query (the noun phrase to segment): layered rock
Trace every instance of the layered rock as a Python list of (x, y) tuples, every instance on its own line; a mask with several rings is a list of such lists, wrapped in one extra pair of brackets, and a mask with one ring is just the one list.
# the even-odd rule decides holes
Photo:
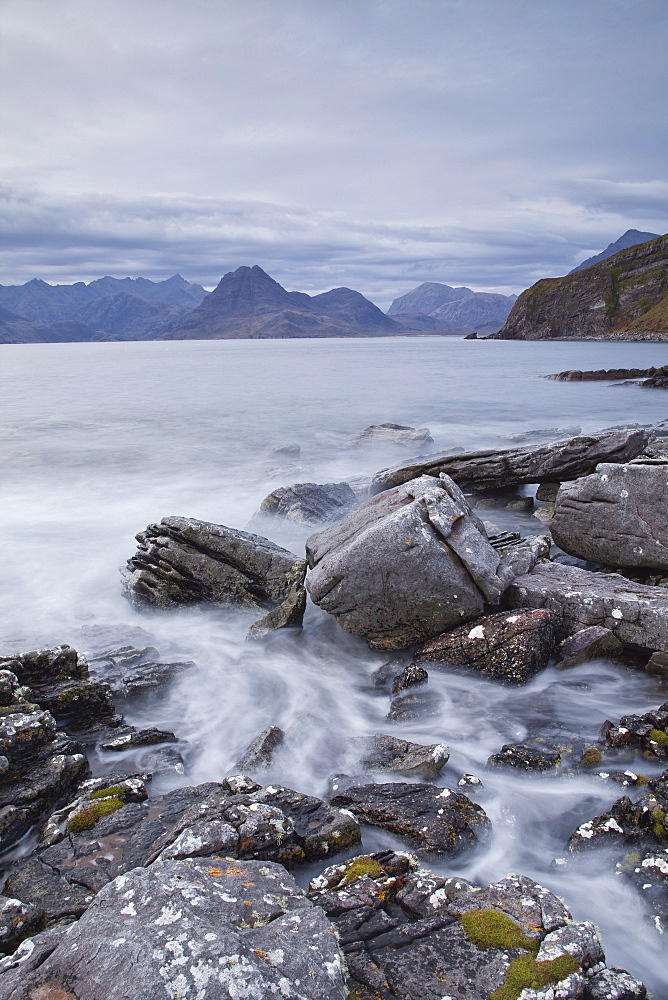
[(637, 461), (622, 465), (603, 463), (590, 475), (562, 485), (556, 499), (554, 515), (550, 527), (553, 539), (564, 551), (604, 565), (661, 569), (668, 569), (668, 460)]
[(263, 500), (251, 523), (256, 522), (260, 525), (264, 519), (270, 519), (278, 522), (285, 521), (301, 525), (313, 526), (342, 519), (356, 504), (356, 496), (347, 482), (326, 484), (300, 483), (276, 489)]
[(649, 442), (649, 433), (642, 429), (623, 429), (598, 434), (581, 436), (547, 445), (502, 450), (492, 449), (460, 454), (447, 453), (421, 456), (410, 462), (380, 471), (373, 477), (371, 491), (375, 493), (394, 487), (422, 475), (438, 476), (444, 474), (452, 478), (460, 488), (497, 489), (515, 485), (543, 482), (563, 482), (593, 473), (600, 462), (624, 463), (639, 455)]
[(207, 603), (223, 607), (235, 606), (260, 611), (277, 612), (284, 605), (285, 615), (274, 615), (273, 628), (301, 624), (305, 599), (302, 586), (307, 564), (292, 553), (261, 536), (215, 524), (179, 517), (167, 517), (137, 535), (139, 550), (129, 561), (123, 582), (124, 591), (129, 600), (138, 607), (174, 608), (184, 604)]
[(311, 571), (306, 586), (314, 602), (336, 617), (343, 629), (365, 638), (373, 647), (390, 649), (401, 648), (440, 633), (453, 626), (481, 614), (487, 601), (496, 601), (513, 576), (488, 541), (483, 528), (460, 491), (450, 479), (437, 480), (426, 476), (370, 499), (336, 525), (308, 538), (307, 557)]

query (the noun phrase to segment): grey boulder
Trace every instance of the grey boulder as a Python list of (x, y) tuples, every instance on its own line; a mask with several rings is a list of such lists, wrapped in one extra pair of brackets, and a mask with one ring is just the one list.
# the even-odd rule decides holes
[(281, 522), (286, 521), (301, 525), (313, 526), (339, 520), (349, 512), (357, 503), (356, 494), (347, 482), (322, 484), (302, 483), (277, 488), (263, 500), (251, 523), (265, 524), (268, 520)]
[(359, 737), (352, 740), (352, 747), (359, 758), (362, 767), (367, 771), (392, 772), (412, 776), (418, 776), (424, 779), (433, 779), (438, 775), (449, 758), (449, 752), (446, 744), (421, 745), (385, 734), (379, 733), (369, 737)]
[(417, 447), (433, 443), (433, 439), (428, 428), (413, 428), (409, 426), (392, 423), (385, 423), (377, 425), (371, 425), (351, 438), (348, 443), (349, 447), (355, 448), (365, 446), (388, 444), (403, 447)]
[(306, 586), (314, 602), (333, 615), (344, 629), (366, 639), (373, 648), (398, 649), (422, 641), (481, 614), (487, 602), (496, 602), (514, 576), (488, 541), (483, 527), (457, 486), (446, 477), (440, 480), (425, 476), (368, 500), (337, 525), (310, 536), (307, 542), (307, 558), (311, 570)]
[(554, 541), (565, 551), (585, 559), (611, 566), (668, 569), (668, 460), (648, 460), (620, 465), (601, 463), (593, 474), (561, 486), (556, 500), (554, 516), (550, 528)]
[(101, 891), (86, 913), (59, 939), (55, 949), (38, 968), (26, 974), (19, 964), (1, 975), (0, 989), (6, 1000), (23, 1000), (27, 997), (80, 997), (89, 1000), (125, 1000), (129, 998), (185, 997), (212, 1000), (270, 1000), (345, 1000), (341, 960), (335, 935), (323, 910), (310, 902), (288, 873), (278, 863), (186, 860), (158, 862), (148, 869), (137, 869), (114, 880)]
[(272, 627), (301, 625), (305, 598), (303, 587), (306, 563), (292, 553), (261, 536), (220, 525), (182, 517), (164, 517), (160, 523), (150, 525), (136, 536), (139, 543), (138, 552), (129, 560), (123, 579), (123, 591), (132, 604), (138, 607), (174, 608), (186, 604), (207, 603), (222, 607), (236, 606), (257, 611), (275, 612), (285, 604), (289, 604), (289, 612)]

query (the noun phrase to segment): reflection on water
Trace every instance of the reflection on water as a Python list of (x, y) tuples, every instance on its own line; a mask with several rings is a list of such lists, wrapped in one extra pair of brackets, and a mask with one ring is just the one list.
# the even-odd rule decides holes
[[(584, 432), (617, 424), (654, 422), (667, 416), (663, 394), (634, 387), (552, 382), (539, 376), (564, 369), (659, 365), (668, 362), (666, 345), (466, 342), (453, 338), (403, 338), (395, 340), (30, 345), (1, 348), (3, 552), (0, 634), (28, 644), (65, 642), (93, 653), (113, 633), (113, 644), (156, 645), (165, 658), (196, 661), (196, 670), (184, 673), (167, 689), (118, 706), (134, 725), (171, 729), (190, 743), (185, 776), (172, 772), (156, 780), (155, 790), (224, 777), (253, 737), (268, 725), (278, 725), (288, 734), (265, 778), (323, 796), (329, 776), (350, 767), (348, 738), (384, 731), (421, 743), (447, 742), (452, 755), (437, 783), (452, 786), (465, 771), (482, 777), (484, 787), (470, 790), (493, 821), (493, 840), (486, 850), (449, 862), (432, 858), (434, 869), (488, 882), (515, 870), (530, 875), (564, 897), (578, 919), (592, 918), (602, 929), (609, 963), (623, 966), (660, 988), (662, 974), (661, 944), (642, 925), (641, 902), (625, 884), (588, 863), (585, 872), (552, 868), (573, 828), (619, 798), (620, 787), (590, 775), (558, 779), (484, 769), (486, 758), (506, 743), (546, 731), (593, 740), (603, 720), (656, 707), (667, 695), (655, 678), (600, 661), (562, 673), (550, 667), (520, 690), (465, 675), (431, 671), (428, 687), (438, 708), (432, 716), (398, 723), (387, 723), (388, 697), (374, 689), (369, 676), (384, 660), (311, 605), (302, 632), (278, 632), (259, 645), (244, 641), (249, 616), (205, 610), (139, 615), (120, 596), (118, 569), (134, 551), (134, 533), (163, 516), (176, 513), (244, 528), (270, 489), (293, 482), (332, 482), (370, 473), (401, 458), (397, 449), (348, 449), (345, 441), (368, 424), (390, 421), (431, 428), (435, 449), (509, 446), (512, 435), (540, 427), (582, 426)], [(540, 533), (543, 526), (529, 514), (484, 513), (502, 528), (520, 523), (525, 532)], [(398, 844), (397, 839), (374, 829), (364, 836), (368, 849)], [(271, 535), (299, 552), (309, 529)], [(295, 441), (302, 447), (297, 458), (271, 454), (271, 448)], [(641, 761), (643, 774), (659, 770)]]

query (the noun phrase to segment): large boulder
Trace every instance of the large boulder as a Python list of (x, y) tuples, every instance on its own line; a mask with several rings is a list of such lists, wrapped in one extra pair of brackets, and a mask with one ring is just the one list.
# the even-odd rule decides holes
[(621, 465), (601, 463), (592, 474), (561, 486), (556, 501), (550, 528), (554, 541), (565, 551), (580, 557), (610, 566), (617, 566), (668, 569), (668, 460), (649, 460)]
[(173, 997), (231, 1000), (275, 997), (284, 1000), (345, 1000), (339, 948), (330, 923), (322, 909), (312, 904), (281, 865), (264, 862), (170, 860), (120, 876), (103, 889), (80, 920), (54, 942), (57, 946), (39, 966), (28, 972), (17, 963), (0, 974), (0, 991), (7, 1000), (23, 1000), (27, 997), (97, 1000)]
[(478, 490), (541, 482), (562, 482), (590, 474), (600, 462), (628, 462), (642, 452), (649, 442), (649, 433), (642, 429), (624, 429), (594, 435), (580, 436), (546, 445), (503, 450), (491, 449), (454, 455), (449, 453), (420, 456), (411, 462), (378, 472), (373, 479), (371, 492), (376, 493), (396, 486), (423, 475), (437, 476), (443, 473), (449, 476), (461, 487), (471, 487)]
[(440, 480), (425, 476), (370, 499), (335, 526), (310, 536), (307, 542), (307, 557), (311, 571), (306, 586), (314, 602), (336, 617), (343, 629), (365, 638), (373, 648), (398, 649), (422, 641), (483, 613), (486, 602), (495, 602), (514, 577), (499, 554), (489, 543), (484, 529), (457, 486), (446, 477)]
[(668, 652), (668, 588), (644, 585), (633, 582), (618, 574), (597, 573), (560, 563), (545, 561), (540, 563), (529, 572), (517, 578), (508, 588), (504, 596), (504, 603), (511, 608), (546, 608), (553, 613), (557, 638), (561, 640), (584, 628), (594, 625), (606, 627), (622, 642)]
[[(224, 607), (233, 606), (274, 613), (273, 628), (301, 624), (305, 599), (303, 584), (306, 566), (303, 560), (264, 537), (224, 526), (182, 517), (166, 517), (158, 524), (152, 524), (137, 535), (139, 549), (129, 561), (123, 580), (124, 593), (136, 607), (174, 608), (182, 605), (202, 602)], [(278, 621), (275, 612), (288, 605), (288, 613)]]
[(430, 641), (416, 651), (414, 658), (416, 664), (447, 668), (454, 665), (469, 667), (484, 676), (508, 683), (523, 683), (547, 665), (554, 645), (554, 632), (551, 612), (544, 609), (528, 610), (521, 609), (480, 618), (472, 625), (461, 626)]

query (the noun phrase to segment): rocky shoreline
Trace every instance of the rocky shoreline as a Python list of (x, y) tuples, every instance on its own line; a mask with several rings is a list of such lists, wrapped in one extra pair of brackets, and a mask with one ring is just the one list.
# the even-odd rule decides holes
[[(262, 997), (426, 1000), (455, 995), (463, 1000), (590, 1000), (643, 998), (647, 988), (626, 971), (608, 967), (594, 924), (574, 921), (561, 899), (521, 873), (486, 886), (429, 871), (430, 858), (454, 859), (487, 843), (493, 823), (476, 799), (481, 779), (466, 774), (453, 789), (436, 784), (449, 755), (445, 744), (422, 745), (384, 733), (350, 742), (347, 773), (331, 776), (328, 800), (258, 779), (291, 736), (274, 725), (260, 733), (221, 780), (151, 795), (150, 779), (167, 769), (187, 775), (189, 748), (169, 731), (128, 726), (115, 706), (122, 699), (160, 688), (194, 664), (163, 662), (153, 647), (109, 646), (88, 660), (68, 645), (0, 656), (0, 827), (7, 875), (0, 903), (0, 994), (8, 1000), (107, 1000), (136, 997)], [(249, 531), (172, 515), (140, 532), (122, 584), (132, 606), (154, 610), (201, 605), (245, 609), (258, 615), (247, 636), (257, 644), (279, 629), (300, 628), (307, 597), (371, 647), (398, 654), (375, 673), (374, 684), (388, 697), (387, 723), (439, 711), (431, 696), (430, 673), (470, 672), (501, 685), (522, 686), (553, 662), (566, 671), (601, 655), (662, 679), (668, 675), (668, 423), (500, 450), (422, 455), (376, 473), (366, 484), (292, 484), (270, 494), (252, 524), (304, 523), (319, 529), (307, 540), (305, 558)], [(573, 829), (554, 865), (577, 866), (594, 855), (637, 890), (649, 915), (643, 933), (663, 935), (668, 917), (668, 770), (650, 777), (616, 766), (635, 754), (659, 770), (668, 759), (668, 701), (642, 716), (623, 714), (606, 722), (597, 740), (544, 733), (498, 746), (486, 766), (571, 779), (594, 771), (626, 792), (608, 810)], [(494, 531), (479, 515), (497, 506), (527, 510), (536, 503), (521, 488), (539, 483), (536, 535)], [(360, 843), (369, 826), (398, 837), (407, 850), (363, 853)], [(360, 435), (356, 444), (389, 432), (428, 443), (427, 431), (381, 424)], [(94, 762), (122, 750), (122, 764), (101, 774)], [(289, 873), (321, 866), (305, 891)]]

